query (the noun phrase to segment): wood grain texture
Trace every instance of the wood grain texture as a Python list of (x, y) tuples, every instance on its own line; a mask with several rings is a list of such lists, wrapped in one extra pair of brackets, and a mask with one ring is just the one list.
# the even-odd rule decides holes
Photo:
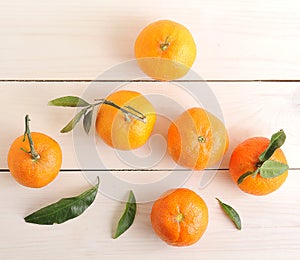
[(215, 0), (205, 1), (188, 0), (183, 3), (179, 0), (167, 1), (152, 0), (147, 2), (134, 0), (122, 1), (115, 0), (107, 1), (92, 0), (87, 2), (83, 0), (43, 1), (38, 2), (33, 0), (23, 2), (18, 0), (0, 2), (0, 79), (93, 79), (108, 68), (117, 64), (134, 58), (133, 49), (135, 39), (141, 29), (151, 22), (160, 19), (169, 19), (177, 21), (187, 26), (194, 36), (198, 49), (198, 56), (193, 68), (198, 73), (206, 79), (299, 79), (300, 59), (300, 2), (295, 0), (279, 1), (270, 0), (260, 1), (240, 1), (236, 0), (224, 1)]
[[(121, 259), (300, 259), (300, 195), (299, 191), (300, 173), (299, 149), (300, 105), (300, 2), (296, 0), (247, 0), (243, 1), (233, 0), (140, 1), (134, 0), (122, 1), (78, 0), (28, 1), (11, 0), (0, 2), (0, 122), (0, 195), (1, 199), (0, 222), (0, 259), (100, 259), (104, 258)], [(88, 96), (89, 101), (106, 96), (109, 92), (120, 88), (133, 89), (147, 95), (154, 103), (160, 118), (150, 144), (134, 152), (134, 156), (144, 159), (148, 164), (137, 164), (124, 160), (129, 158), (109, 148), (98, 139), (93, 143), (101, 160), (105, 164), (100, 168), (102, 176), (107, 173), (104, 169), (114, 169), (109, 173), (124, 181), (144, 184), (159, 180), (174, 169), (175, 165), (165, 151), (165, 138), (169, 121), (179, 114), (180, 109), (171, 109), (170, 103), (156, 97), (167, 97), (183, 108), (200, 105), (191, 93), (197, 88), (201, 105), (213, 109), (219, 104), (229, 133), (230, 145), (217, 173), (213, 170), (194, 172), (184, 186), (192, 189), (201, 195), (209, 206), (209, 226), (202, 239), (195, 245), (185, 248), (176, 248), (165, 245), (152, 231), (150, 222), (151, 202), (139, 204), (136, 220), (131, 228), (116, 241), (111, 238), (124, 207), (121, 202), (110, 198), (104, 188), (107, 183), (103, 183), (95, 202), (82, 216), (61, 225), (41, 226), (25, 223), (23, 218), (34, 211), (62, 198), (77, 195), (90, 187), (81, 169), (84, 165), (78, 162), (78, 146), (73, 144), (77, 134), (60, 134), (59, 130), (74, 116), (75, 109), (48, 107), (47, 101), (65, 95)], [(190, 82), (165, 83), (151, 82), (127, 82), (130, 77), (126, 65), (119, 75), (108, 75), (105, 81), (97, 83), (93, 93), (87, 92), (91, 87), (90, 81), (119, 64), (134, 59), (133, 47), (135, 39), (141, 29), (149, 23), (159, 19), (170, 19), (184, 24), (192, 33), (199, 49)], [(254, 136), (269, 136), (283, 127), (288, 138), (282, 148), (291, 168), (287, 180), (278, 191), (263, 197), (255, 197), (241, 192), (231, 180), (227, 170), (230, 156), (235, 146), (246, 138)], [(48, 186), (41, 189), (30, 189), (18, 185), (10, 175), (7, 168), (6, 157), (10, 145), (15, 138), (23, 134), (25, 114), (30, 114), (32, 130), (48, 134), (59, 142), (63, 150), (63, 166), (58, 178)], [(238, 231), (220, 209), (215, 196), (234, 207), (242, 217), (242, 231)], [(207, 80), (212, 80), (208, 84), (218, 102), (204, 91), (205, 83), (193, 81), (200, 78), (196, 74)], [(133, 168), (143, 168), (142, 171), (129, 171)], [(159, 186), (152, 192), (157, 195)], [(94, 168), (92, 163), (85, 168)], [(88, 174), (99, 174), (93, 170)]]
[[(235, 146), (247, 138), (255, 136), (262, 136), (269, 137), (275, 132), (283, 128), (288, 136), (283, 148), (291, 168), (300, 168), (298, 153), (300, 142), (298, 127), (300, 123), (300, 83), (269, 83), (209, 83), (209, 87), (216, 97), (223, 112), (225, 124), (229, 133), (230, 145), (221, 165), (221, 168), (228, 168), (229, 158)], [(59, 108), (47, 106), (48, 101), (61, 96), (70, 95), (82, 96), (88, 87), (90, 83), (30, 83), (0, 83), (0, 106), (4, 112), (0, 114), (0, 119), (4, 126), (0, 128), (1, 141), (0, 146), (0, 169), (7, 169), (6, 156), (10, 145), (15, 138), (23, 134), (25, 114), (29, 114), (32, 120), (31, 125), (32, 130), (46, 133), (59, 142), (63, 149), (63, 169), (74, 169), (83, 168), (77, 163), (76, 152), (77, 147), (74, 151), (74, 144), (73, 133), (63, 134), (58, 132), (73, 117), (75, 110), (71, 108)], [(107, 90), (115, 90), (119, 88), (137, 90), (149, 97), (155, 104), (156, 111), (160, 115), (154, 135), (148, 145), (135, 151), (134, 155), (141, 158), (145, 155), (149, 162), (154, 155), (158, 158), (152, 164), (140, 164), (141, 168), (173, 169), (175, 165), (169, 156), (165, 154), (166, 145), (165, 140), (170, 122), (169, 119), (176, 118), (181, 110), (172, 110), (167, 99), (158, 99), (164, 96), (185, 108), (202, 105), (195, 101), (188, 91), (194, 88), (202, 88), (201, 83), (189, 83), (188, 87), (176, 86), (170, 86), (170, 83), (146, 82), (134, 83), (114, 82), (112, 83), (103, 83), (109, 88), (96, 88), (96, 96), (91, 97), (90, 102), (95, 98), (101, 98), (106, 96)], [(118, 157), (124, 155), (105, 145), (102, 140), (98, 139), (94, 143), (101, 159), (105, 164), (105, 168), (113, 169), (132, 168)], [(93, 165), (89, 165), (89, 169), (93, 169)], [(151, 154), (151, 148), (155, 149)], [(172, 87), (172, 92), (168, 90)]]
[[(28, 214), (63, 197), (74, 196), (90, 187), (80, 172), (60, 173), (59, 177), (50, 185), (42, 189), (34, 190), (19, 186), (8, 173), (0, 173), (0, 197), (9, 199), (1, 199), (0, 231), (0, 255), (1, 259), (15, 259), (20, 257), (34, 259), (86, 259), (98, 259), (104, 257), (139, 259), (143, 257), (148, 259), (152, 258), (193, 259), (197, 258), (212, 259), (295, 259), (299, 258), (299, 237), (300, 233), (299, 208), (300, 198), (298, 190), (299, 176), (300, 171), (291, 171), (286, 183), (279, 190), (272, 194), (264, 197), (255, 197), (241, 192), (232, 182), (226, 171), (220, 171), (212, 182), (203, 190), (197, 189), (202, 175), (195, 173), (184, 186), (191, 188), (201, 195), (208, 205), (209, 211), (209, 225), (207, 231), (199, 242), (191, 247), (183, 248), (176, 248), (165, 245), (152, 231), (149, 215), (153, 203), (139, 204), (136, 219), (132, 227), (116, 241), (111, 238), (118, 220), (122, 213), (124, 204), (107, 198), (103, 194), (99, 193), (94, 204), (78, 218), (60, 225), (48, 226), (41, 226), (25, 223), (23, 218)], [(235, 208), (241, 216), (242, 222), (242, 231), (236, 230), (233, 224), (224, 214), (214, 197), (218, 197)]]

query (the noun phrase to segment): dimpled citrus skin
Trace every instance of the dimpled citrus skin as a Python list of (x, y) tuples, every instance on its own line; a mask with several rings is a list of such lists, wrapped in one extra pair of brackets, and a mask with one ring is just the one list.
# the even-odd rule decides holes
[(7, 160), (8, 162), (8, 166), (12, 176), (14, 177), (17, 182), (25, 186), (33, 188), (39, 188), (45, 186), (54, 180), (59, 173), (62, 162), (62, 153), (61, 149), (59, 145), (55, 140), (48, 136), (44, 134), (36, 132), (32, 132), (31, 134), (34, 145), (36, 152), (40, 155), (40, 159), (34, 161), (31, 157), (31, 155), (20, 149), (23, 148), (27, 151), (31, 150), (30, 149), (28, 138), (23, 143), (23, 136), (18, 137), (12, 144), (9, 151)]
[[(179, 78), (185, 75), (195, 61), (197, 51), (194, 40), (190, 32), (181, 24), (168, 20), (160, 20), (150, 24), (143, 29), (138, 36), (135, 43), (135, 55), (142, 70), (150, 77), (160, 80), (171, 80)], [(160, 45), (166, 42), (169, 44), (164, 51)]]
[[(201, 170), (214, 164), (221, 160), (228, 147), (228, 136), (225, 127), (221, 121), (213, 115), (205, 110), (204, 109), (195, 107), (187, 110), (180, 115), (175, 121), (171, 123), (168, 133), (168, 151), (175, 162), (184, 167), (197, 170)], [(199, 137), (203, 137), (205, 139), (203, 142), (199, 142)]]
[[(260, 154), (264, 152), (270, 143), (269, 139), (262, 137), (254, 137), (246, 140), (238, 145), (232, 153), (229, 165), (229, 172), (233, 180), (237, 185), (237, 181), (241, 175), (249, 171), (256, 171), (256, 165), (259, 161)], [(288, 175), (288, 171), (287, 171), (281, 175), (274, 178), (262, 178), (258, 173), (254, 179), (251, 175), (244, 179), (242, 183), (238, 185), (240, 189), (247, 193), (255, 195), (265, 195), (275, 191), (284, 183)], [(270, 159), (276, 161), (286, 164), (288, 163), (281, 149), (277, 149), (273, 154)]]
[(188, 246), (197, 242), (203, 236), (208, 224), (208, 209), (206, 204), (200, 196), (191, 190), (184, 188), (171, 190), (162, 195), (159, 199), (154, 202), (151, 213), (151, 221), (153, 229), (159, 237), (169, 245), (178, 246)]
[(145, 144), (150, 136), (156, 121), (156, 114), (152, 105), (144, 96), (137, 92), (124, 90), (112, 93), (105, 100), (109, 100), (121, 107), (129, 106), (137, 110), (146, 116), (147, 123), (144, 123), (131, 117), (129, 122), (125, 120), (125, 114), (118, 109), (108, 105), (101, 105), (98, 112), (96, 122), (96, 130), (98, 134), (103, 140), (107, 144), (112, 147), (117, 149), (126, 150), (135, 149)]

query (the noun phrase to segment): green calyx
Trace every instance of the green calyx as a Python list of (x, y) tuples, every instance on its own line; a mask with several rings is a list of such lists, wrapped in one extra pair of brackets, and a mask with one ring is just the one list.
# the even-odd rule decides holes
[(176, 222), (182, 222), (184, 219), (184, 215), (183, 214), (179, 212), (176, 216), (175, 218)]
[(201, 143), (205, 143), (206, 139), (204, 136), (198, 136), (198, 141)]

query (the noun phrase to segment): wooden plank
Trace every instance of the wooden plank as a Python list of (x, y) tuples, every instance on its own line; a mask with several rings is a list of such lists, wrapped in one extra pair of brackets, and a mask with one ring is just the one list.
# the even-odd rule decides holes
[(176, 0), (172, 1), (172, 5), (167, 1), (154, 0), (147, 2), (134, 0), (122, 1), (104, 1), (91, 0), (88, 4), (83, 0), (49, 2), (45, 1), (37, 3), (31, 0), (25, 2), (14, 0), (0, 3), (0, 79), (93, 79), (111, 67), (134, 58), (133, 49), (135, 39), (142, 28), (151, 22), (160, 19), (169, 19), (177, 21), (187, 26), (194, 36), (198, 49), (198, 55), (193, 69), (205, 79), (299, 79), (300, 59), (300, 8), (299, 1), (294, 0), (282, 1), (253, 1), (249, 0), (241, 2), (237, 0), (223, 1), (201, 1), (187, 0), (183, 8), (182, 1)]
[[(261, 258), (268, 259), (275, 255), (277, 259), (297, 259), (300, 255), (300, 243), (298, 238), (300, 234), (299, 207), (300, 200), (298, 184), (300, 180), (300, 171), (293, 170), (290, 174), (285, 184), (277, 191), (270, 195), (262, 197), (251, 196), (243, 193), (234, 185), (226, 171), (220, 171), (212, 182), (205, 189), (199, 190), (198, 186), (202, 176), (195, 173), (185, 185), (199, 194), (207, 203), (209, 210), (209, 225), (207, 231), (199, 242), (193, 246), (179, 249), (167, 246), (155, 235), (151, 227), (149, 215), (151, 211), (152, 203), (139, 204), (136, 219), (132, 227), (117, 240), (113, 240), (111, 237), (119, 217), (122, 213), (124, 205), (117, 201), (109, 199), (102, 194), (98, 194), (95, 202), (85, 213), (78, 218), (60, 225), (48, 226), (41, 226), (24, 223), (23, 218), (28, 214), (63, 197), (75, 196), (90, 187), (79, 172), (64, 172), (50, 185), (41, 189), (30, 189), (20, 186), (6, 173), (0, 173), (0, 194), (1, 198), (0, 231), (0, 255), (1, 259), (14, 259), (24, 256), (28, 256), (32, 259), (59, 259), (63, 256), (74, 259), (80, 259), (84, 258), (97, 259), (102, 256), (108, 256), (116, 258), (125, 257), (143, 258), (148, 257), (192, 259), (194, 256), (212, 259), (220, 258), (229, 259), (248, 259)], [(220, 209), (215, 197), (218, 197), (235, 208), (242, 217), (242, 231), (238, 231)]]
[[(291, 168), (299, 168), (298, 149), (300, 142), (298, 127), (300, 123), (299, 113), (300, 89), (299, 83), (251, 83), (209, 83), (209, 87), (215, 95), (223, 112), (226, 125), (229, 133), (230, 145), (221, 165), (222, 168), (228, 168), (229, 159), (234, 147), (248, 137), (257, 136), (263, 136), (270, 137), (272, 133), (282, 128), (286, 131), (287, 139), (283, 149), (288, 159)], [(29, 114), (32, 120), (31, 124), (32, 130), (43, 132), (51, 136), (60, 143), (63, 150), (63, 169), (76, 169), (81, 168), (77, 161), (76, 154), (78, 147), (74, 150), (73, 134), (59, 134), (60, 129), (73, 117), (75, 110), (71, 108), (62, 108), (48, 107), (47, 102), (54, 98), (67, 95), (81, 95), (87, 91), (89, 83), (0, 83), (0, 102), (2, 110), (0, 117), (3, 125), (0, 129), (1, 140), (0, 145), (0, 169), (7, 169), (6, 156), (10, 145), (15, 138), (24, 132), (24, 114)], [(111, 83), (104, 83), (96, 88), (97, 98), (105, 97), (108, 91), (114, 90), (118, 87), (140, 91), (146, 95), (155, 102), (157, 113), (171, 118), (176, 118), (181, 110), (170, 110), (168, 98), (180, 104), (185, 108), (200, 105), (189, 93), (194, 88), (202, 88), (201, 83), (191, 83), (186, 87), (175, 85), (169, 87), (170, 83), (147, 82), (120, 83), (115, 82)], [(166, 145), (164, 139), (166, 138), (169, 121), (160, 118), (160, 122), (157, 126), (157, 133), (150, 142), (150, 146), (145, 146), (135, 151), (133, 155), (142, 157), (148, 154), (147, 163), (151, 163), (151, 156), (156, 156), (160, 163), (156, 161), (150, 164), (138, 164), (135, 168), (154, 168), (171, 169), (176, 166), (165, 152)], [(96, 146), (102, 162), (105, 162), (105, 168), (130, 168), (126, 162), (120, 160), (120, 155), (130, 159), (126, 153), (119, 152), (106, 146), (100, 139), (96, 139)], [(162, 102), (149, 94), (163, 97)], [(151, 145), (155, 151), (151, 154)], [(93, 162), (88, 168), (93, 168)], [(93, 101), (93, 97), (88, 101)]]

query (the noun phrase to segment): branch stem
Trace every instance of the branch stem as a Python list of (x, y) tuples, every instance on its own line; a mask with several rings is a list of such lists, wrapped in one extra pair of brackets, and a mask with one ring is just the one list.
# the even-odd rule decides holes
[(130, 117), (131, 117), (140, 121), (144, 123), (147, 123), (147, 119), (145, 115), (133, 108), (129, 106), (121, 107), (111, 101), (103, 99), (97, 99), (94, 101), (100, 101), (90, 106), (93, 107), (102, 104), (109, 105), (118, 109), (122, 112), (124, 113), (126, 121), (130, 121)]
[(30, 130), (29, 123), (30, 120), (28, 115), (26, 115), (25, 118), (25, 130), (23, 138), (23, 143), (26, 139), (26, 135), (28, 138), (29, 143), (30, 147), (30, 151), (29, 152), (24, 149), (21, 148), (21, 150), (30, 154), (31, 154), (32, 160), (37, 161), (39, 158), (40, 160), (40, 155), (36, 152), (32, 138)]

